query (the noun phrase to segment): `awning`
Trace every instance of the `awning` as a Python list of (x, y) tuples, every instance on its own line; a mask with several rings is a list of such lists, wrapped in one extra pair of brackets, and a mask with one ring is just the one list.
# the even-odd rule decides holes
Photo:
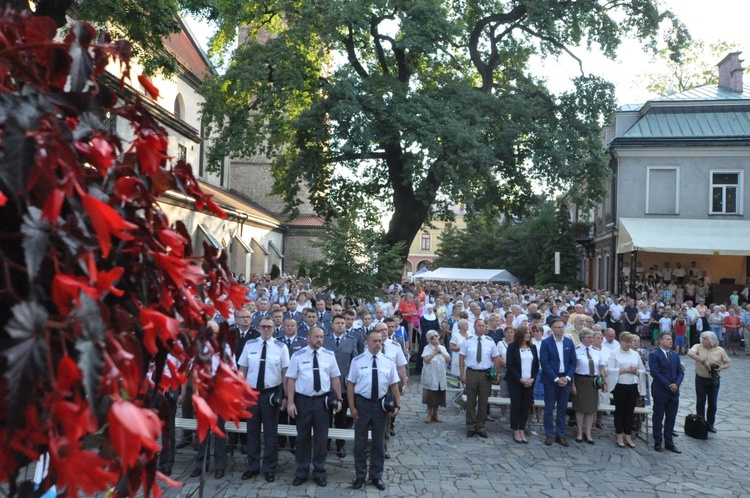
[(475, 269), (453, 268), (443, 267), (433, 271), (413, 275), (414, 279), (438, 280), (455, 281), (480, 281), (509, 282), (513, 283), (518, 282), (518, 279), (505, 269)]
[(620, 218), (617, 253), (627, 253), (633, 251), (642, 251), (660, 253), (741, 256), (750, 255), (750, 221), (739, 220), (695, 219), (682, 219)]

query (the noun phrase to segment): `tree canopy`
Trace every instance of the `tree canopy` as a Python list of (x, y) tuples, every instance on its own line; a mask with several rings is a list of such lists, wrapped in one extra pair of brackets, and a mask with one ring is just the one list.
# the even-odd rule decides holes
[(592, 74), (576, 77), (571, 90), (555, 96), (530, 68), (535, 57), (575, 57), (569, 48), (583, 43), (613, 57), (622, 38), (634, 36), (652, 43), (661, 33), (674, 51), (687, 39), (683, 28), (670, 12), (661, 12), (655, 0), (505, 1), (467, 0), (321, 0), (314, 2), (273, 0), (238, 4), (218, 18), (219, 30), (212, 49), (225, 50), (238, 26), (246, 26), (240, 45), (233, 51), (225, 74), (206, 84), (205, 124), (212, 138), (211, 161), (215, 168), (223, 157), (264, 154), (272, 158), (276, 191), (294, 214), (304, 184), (318, 213), (331, 218), (352, 210), (366, 214), (385, 209), (394, 211), (386, 235), (387, 243), (410, 242), (423, 223), (449, 203), (464, 203), (470, 211), (481, 209), (521, 213), (533, 196), (532, 184), (541, 182), (551, 190), (566, 190), (574, 184), (574, 202), (596, 201), (608, 171), (599, 132), (604, 119), (614, 108), (613, 86)]

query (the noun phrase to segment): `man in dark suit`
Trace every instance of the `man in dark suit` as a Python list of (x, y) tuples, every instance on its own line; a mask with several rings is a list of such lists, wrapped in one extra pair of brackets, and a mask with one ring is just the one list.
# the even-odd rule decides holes
[[(234, 312), (235, 325), (230, 328), (230, 335), (233, 334), (232, 341), (235, 345), (234, 350), (235, 362), (239, 361), (239, 358), (247, 341), (260, 337), (259, 331), (251, 326), (252, 315), (249, 310), (242, 308), (238, 308)], [(246, 434), (231, 433), (230, 436), (230, 444), (233, 448), (237, 443), (238, 437), (240, 450), (243, 455), (246, 451)]]
[(657, 338), (659, 347), (650, 352), (648, 360), (650, 373), (653, 379), (652, 385), (653, 411), (653, 423), (654, 449), (658, 452), (662, 452), (662, 440), (665, 448), (675, 453), (682, 453), (675, 446), (673, 440), (673, 434), (676, 417), (679, 405), (679, 389), (684, 377), (679, 356), (671, 349), (673, 340), (669, 332), (661, 332)]
[[(550, 446), (554, 437), (556, 442), (565, 447), (569, 446), (565, 438), (565, 426), (567, 406), (571, 389), (571, 384), (575, 371), (576, 357), (574, 344), (572, 340), (564, 336), (564, 324), (560, 319), (551, 324), (553, 335), (543, 340), (540, 349), (540, 361), (542, 369), (542, 380), (545, 390), (544, 426), (546, 438), (545, 445)], [(554, 407), (557, 406), (556, 424), (553, 418)]]

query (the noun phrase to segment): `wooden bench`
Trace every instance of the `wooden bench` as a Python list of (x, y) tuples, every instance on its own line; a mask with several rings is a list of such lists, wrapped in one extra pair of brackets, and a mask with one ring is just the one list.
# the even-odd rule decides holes
[[(348, 429), (329, 428), (328, 433), (329, 439), (334, 439), (354, 441), (354, 429)], [(175, 425), (176, 429), (191, 430), (197, 430), (197, 419), (175, 418)], [(278, 436), (288, 436), (295, 437), (298, 435), (296, 425), (278, 424)], [(238, 428), (233, 421), (225, 422), (225, 432), (243, 433), (247, 433), (247, 426), (245, 422), (240, 422)], [(371, 431), (368, 431), (368, 440), (371, 440), (372, 436)], [(263, 432), (263, 426), (261, 426), (261, 432)]]

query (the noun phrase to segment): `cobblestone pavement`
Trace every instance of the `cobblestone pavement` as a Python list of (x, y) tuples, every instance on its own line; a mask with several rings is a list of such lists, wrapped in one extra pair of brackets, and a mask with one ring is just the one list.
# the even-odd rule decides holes
[[(347, 457), (341, 460), (332, 453), (328, 460), (328, 487), (319, 489), (312, 480), (298, 487), (291, 486), (295, 459), (288, 450), (281, 450), (276, 483), (266, 483), (261, 476), (244, 482), (239, 477), (245, 469), (245, 458), (238, 452), (229, 457), (226, 477), (217, 481), (210, 471), (202, 494), (209, 497), (362, 496), (505, 496), (585, 497), (590, 496), (750, 496), (750, 479), (745, 466), (750, 457), (750, 393), (746, 382), (750, 375), (750, 356), (731, 356), (732, 365), (722, 379), (716, 428), (718, 433), (703, 441), (690, 438), (683, 434), (684, 417), (695, 408), (693, 361), (683, 356), (687, 369), (682, 391), (676, 431), (680, 434), (675, 443), (684, 452), (680, 455), (669, 452), (657, 453), (642, 440), (636, 440), (637, 449), (620, 449), (615, 445), (611, 417), (605, 417), (605, 430), (594, 430), (596, 445), (576, 444), (574, 428), (568, 428), (569, 449), (556, 444), (547, 448), (543, 443), (543, 432), (538, 425), (531, 425), (541, 435), (529, 437), (529, 445), (514, 444), (508, 422), (501, 420), (499, 407), (493, 407), (492, 415), (499, 421), (487, 423), (488, 439), (466, 437), (464, 418), (455, 407), (440, 413), (446, 423), (427, 425), (416, 376), (411, 379), (409, 391), (402, 403), (404, 409), (396, 424), (397, 436), (388, 444), (392, 459), (386, 461), (385, 481), (388, 487), (383, 493), (370, 484), (357, 491), (350, 489), (355, 475), (351, 441), (347, 443)], [(198, 496), (198, 478), (189, 478), (194, 453), (188, 448), (179, 450), (172, 477), (185, 483), (183, 488), (166, 490), (165, 497)]]

